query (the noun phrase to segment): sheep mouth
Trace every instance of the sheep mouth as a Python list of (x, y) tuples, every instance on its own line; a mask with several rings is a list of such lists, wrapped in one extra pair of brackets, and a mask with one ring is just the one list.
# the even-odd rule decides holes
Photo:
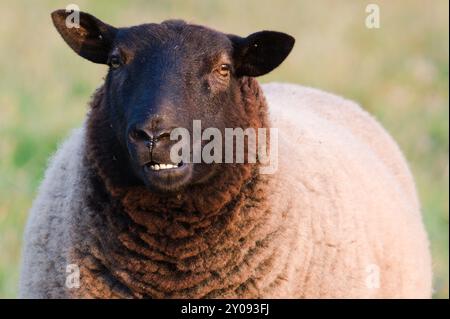
[(144, 183), (151, 189), (166, 192), (176, 191), (190, 183), (193, 169), (191, 164), (181, 162), (177, 164), (167, 163), (160, 163), (153, 161), (143, 164), (143, 171)]
[(149, 162), (144, 165), (144, 171), (148, 172), (171, 171), (177, 170), (182, 168), (186, 166), (186, 164), (182, 162), (182, 161), (177, 164), (167, 163), (160, 163), (153, 161)]

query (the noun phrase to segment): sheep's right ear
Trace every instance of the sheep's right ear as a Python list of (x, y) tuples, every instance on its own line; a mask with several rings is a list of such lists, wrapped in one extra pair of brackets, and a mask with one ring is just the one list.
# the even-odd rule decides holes
[[(117, 32), (117, 29), (101, 21), (95, 17), (87, 13), (81, 12), (66, 12), (66, 10), (55, 10), (51, 15), (55, 27), (67, 44), (79, 55), (95, 63), (107, 64), (107, 62), (109, 53), (112, 47), (112, 44)], [(66, 23), (67, 18), (75, 13), (75, 14), (79, 13), (79, 27)]]

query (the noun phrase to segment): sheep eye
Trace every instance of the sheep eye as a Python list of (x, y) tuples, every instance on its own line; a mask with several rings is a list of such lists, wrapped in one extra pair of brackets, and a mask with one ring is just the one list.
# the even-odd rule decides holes
[(230, 65), (226, 64), (222, 64), (222, 66), (221, 64), (217, 71), (218, 72), (220, 76), (224, 77), (228, 77), (230, 73)]
[(118, 56), (112, 56), (110, 59), (110, 67), (114, 68), (115, 69), (121, 66), (122, 64), (121, 58)]

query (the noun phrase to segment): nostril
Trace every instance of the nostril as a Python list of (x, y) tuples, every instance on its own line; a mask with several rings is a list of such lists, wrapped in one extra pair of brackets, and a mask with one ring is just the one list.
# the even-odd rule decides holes
[(160, 134), (157, 138), (157, 139), (170, 138), (170, 133), (168, 132), (164, 132)]
[(153, 138), (148, 134), (148, 133), (143, 130), (139, 129), (134, 129), (130, 131), (129, 135), (130, 139), (136, 142), (149, 141)]

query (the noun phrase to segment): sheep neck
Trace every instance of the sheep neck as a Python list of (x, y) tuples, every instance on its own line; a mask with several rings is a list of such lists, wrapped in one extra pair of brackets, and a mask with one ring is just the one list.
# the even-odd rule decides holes
[[(77, 255), (85, 261), (84, 276), (88, 282), (96, 282), (90, 286), (90, 295), (105, 297), (100, 280), (108, 287), (114, 286), (114, 290), (108, 289), (110, 296), (130, 297), (212, 297), (216, 294), (223, 295), (224, 290), (230, 291), (230, 296), (248, 290), (243, 282), (248, 280), (236, 268), (235, 261), (240, 260), (247, 268), (252, 266), (248, 251), (257, 242), (261, 243), (269, 239), (277, 231), (264, 224), (270, 212), (264, 208), (264, 194), (267, 190), (267, 179), (259, 175), (257, 164), (224, 165), (223, 171), (206, 185), (200, 185), (175, 196), (164, 196), (148, 191), (144, 186), (136, 185), (121, 172), (123, 161), (116, 149), (117, 145), (110, 136), (99, 136), (98, 132), (108, 132), (109, 127), (102, 113), (103, 89), (99, 89), (94, 96), (88, 124), (87, 164), (91, 169), (91, 189), (89, 195), (90, 219), (86, 226), (90, 229), (88, 237), (78, 249)], [(241, 85), (242, 99), (245, 108), (254, 112), (253, 117), (258, 127), (268, 127), (267, 108), (262, 92), (256, 81), (250, 78), (244, 78)], [(234, 273), (234, 279), (223, 280), (229, 272)], [(274, 262), (269, 257), (263, 261), (267, 264)]]

